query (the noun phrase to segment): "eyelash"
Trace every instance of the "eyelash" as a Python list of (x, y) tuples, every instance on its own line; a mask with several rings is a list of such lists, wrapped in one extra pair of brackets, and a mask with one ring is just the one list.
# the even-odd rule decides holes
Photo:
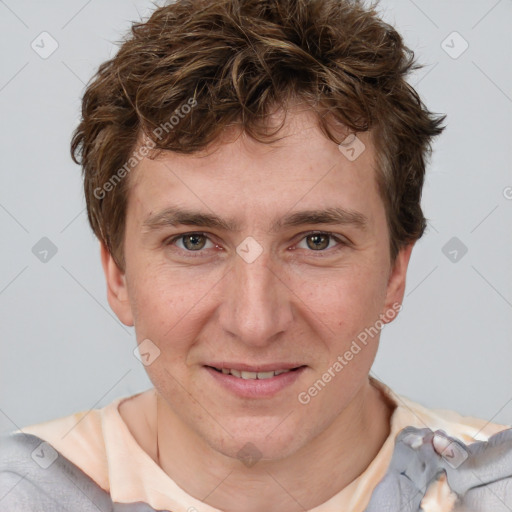
[[(315, 253), (326, 253), (332, 254), (333, 250), (335, 252), (342, 249), (344, 247), (349, 245), (349, 242), (337, 236), (330, 232), (320, 231), (312, 231), (303, 234), (297, 244), (299, 243), (309, 236), (316, 235), (326, 235), (336, 242), (338, 245), (333, 248), (315, 251), (310, 249), (308, 252)], [(197, 235), (204, 236), (213, 243), (214, 243), (210, 238), (207, 233), (201, 232), (187, 232), (170, 238), (163, 242), (165, 246), (173, 245), (177, 241), (187, 236)], [(178, 248), (180, 251), (185, 252), (193, 257), (201, 257), (204, 250), (191, 251), (189, 250)], [(323, 255), (319, 254), (314, 257), (322, 257)], [(199, 253), (196, 255), (193, 253)]]

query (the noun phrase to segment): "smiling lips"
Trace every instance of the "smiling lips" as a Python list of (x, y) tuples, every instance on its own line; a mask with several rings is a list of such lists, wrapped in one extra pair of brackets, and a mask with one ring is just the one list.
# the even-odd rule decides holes
[(214, 370), (219, 373), (246, 380), (262, 380), (271, 379), (280, 375), (298, 370), (299, 369), (304, 368), (304, 365), (296, 363), (277, 362), (266, 364), (250, 365), (241, 363), (229, 362), (214, 362), (205, 366)]
[(278, 362), (265, 365), (248, 365), (235, 363), (221, 362), (217, 362), (208, 365), (204, 365), (204, 367), (217, 383), (230, 392), (241, 398), (248, 399), (268, 399), (276, 396), (279, 392), (292, 385), (302, 374), (307, 369), (306, 365), (283, 363)]
[(288, 369), (284, 369), (265, 371), (251, 371), (239, 370), (231, 368), (222, 368), (212, 367), (217, 371), (223, 373), (221, 374), (230, 375), (247, 380), (255, 380), (253, 379), (263, 380), (272, 378), (276, 376), (296, 370), (298, 368)]

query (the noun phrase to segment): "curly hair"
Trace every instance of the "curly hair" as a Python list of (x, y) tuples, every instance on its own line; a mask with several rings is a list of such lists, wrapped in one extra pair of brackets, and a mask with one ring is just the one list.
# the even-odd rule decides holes
[(429, 112), (414, 89), (405, 81), (410, 71), (420, 67), (396, 30), (378, 16), (375, 5), (367, 6), (360, 0), (178, 0), (156, 9), (147, 21), (133, 23), (130, 32), (113, 58), (101, 64), (82, 97), (82, 120), (73, 134), (71, 152), (73, 160), (82, 166), (89, 223), (97, 237), (103, 241), (121, 270), (125, 267), (123, 245), (129, 179), (123, 179), (138, 161), (134, 153), (142, 135), (153, 149), (188, 154), (200, 151), (216, 140), (228, 126), (237, 125), (258, 142), (267, 143), (274, 140), (279, 128), (269, 132), (269, 117), (277, 106), (285, 112), (291, 101), (301, 101), (316, 115), (320, 129), (332, 142), (340, 143), (332, 122), (340, 123), (351, 133), (370, 131), (376, 152), (377, 182), (385, 208), (390, 235), (390, 253), (393, 261), (401, 247), (418, 239), (423, 234), (426, 223), (420, 204), (426, 164), (431, 152), (431, 139), (443, 131), (444, 116)]

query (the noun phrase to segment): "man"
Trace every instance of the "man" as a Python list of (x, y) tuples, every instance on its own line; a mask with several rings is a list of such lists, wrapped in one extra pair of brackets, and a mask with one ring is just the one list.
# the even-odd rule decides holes
[(105, 407), (27, 427), (4, 438), (0, 483), (0, 510), (224, 511), (229, 512), (291, 511), (509, 510), (512, 505), (512, 428), (449, 412), (429, 410), (395, 393), (368, 375), (377, 352), (380, 330), (399, 314), (412, 247), (426, 226), (419, 202), (431, 139), (442, 131), (443, 118), (428, 111), (405, 79), (414, 62), (398, 33), (358, 2), (342, 0), (180, 0), (157, 10), (147, 22), (135, 25), (115, 58), (103, 64), (83, 97), (82, 120), (73, 137), (72, 154), (82, 164), (89, 220), (100, 242), (109, 303), (123, 324), (134, 326), (141, 358), (155, 389), (117, 400)]

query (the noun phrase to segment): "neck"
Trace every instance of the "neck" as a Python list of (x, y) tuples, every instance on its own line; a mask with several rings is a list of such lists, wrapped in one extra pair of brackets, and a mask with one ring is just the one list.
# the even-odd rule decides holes
[(245, 467), (237, 461), (215, 451), (201, 438), (194, 433), (175, 416), (157, 393), (157, 463), (187, 493), (213, 507), (225, 512), (294, 511), (301, 512), (315, 507), (326, 501), (346, 487), (365, 470), (375, 457), (389, 435), (392, 406), (376, 387), (367, 381), (344, 412), (323, 432), (307, 445), (285, 459), (261, 461), (251, 467)]

